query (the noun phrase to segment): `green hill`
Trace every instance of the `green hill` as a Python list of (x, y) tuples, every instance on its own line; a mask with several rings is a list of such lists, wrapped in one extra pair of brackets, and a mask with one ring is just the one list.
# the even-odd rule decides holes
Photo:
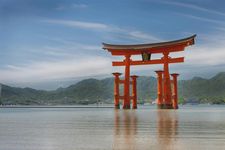
[[(8, 105), (12, 104), (29, 105), (43, 105), (76, 104), (91, 104), (95, 103), (99, 101), (106, 103), (113, 103), (113, 92), (114, 78), (107, 78), (102, 80), (93, 79), (89, 79), (83, 80), (77, 83), (66, 88), (60, 88), (53, 91), (49, 91), (37, 90), (29, 88), (19, 88), (11, 87), (6, 85), (2, 85), (2, 95), (0, 99), (0, 104)], [(198, 77), (194, 77), (193, 79), (189, 80), (183, 80), (179, 81), (178, 85), (179, 89), (179, 97), (183, 103), (191, 101), (194, 101), (198, 103), (211, 103), (216, 104), (225, 103), (225, 73), (222, 72), (210, 79), (206, 79)], [(142, 76), (137, 79), (138, 97), (139, 102), (151, 101), (156, 99), (156, 95), (157, 83), (155, 77), (148, 77)], [(123, 90), (121, 87), (121, 93)]]
[(217, 75), (210, 79), (205, 79), (198, 77), (193, 78), (192, 80), (180, 81), (179, 84), (179, 91), (180, 97), (182, 97), (186, 99), (186, 100), (190, 99), (194, 99), (200, 102), (201, 103), (216, 103), (214, 104), (220, 103), (224, 103), (225, 101), (225, 72), (224, 72), (217, 74)]

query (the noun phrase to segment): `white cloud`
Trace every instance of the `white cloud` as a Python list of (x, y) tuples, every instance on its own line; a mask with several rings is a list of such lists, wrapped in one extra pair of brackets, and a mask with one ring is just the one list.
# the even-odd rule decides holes
[(72, 78), (87, 76), (92, 76), (96, 75), (107, 74), (111, 72), (111, 68), (108, 66), (111, 66), (111, 61), (109, 58), (96, 56), (91, 57), (89, 56), (86, 56), (82, 57), (66, 58), (60, 61), (50, 61), (34, 62), (30, 64), (17, 66), (15, 65), (10, 65), (6, 66), (6, 69), (4, 69), (0, 70), (1, 77), (0, 78), (1, 82), (9, 83), (12, 82), (22, 83), (25, 82), (37, 82), (53, 80), (61, 79)]
[(111, 61), (109, 57), (103, 57), (96, 55), (94, 55), (94, 51), (98, 51), (102, 50), (101, 46), (83, 44), (65, 40), (58, 38), (50, 39), (58, 43), (59, 46), (45, 46), (37, 48), (27, 48), (26, 52), (31, 55), (37, 56), (35, 55), (42, 56), (37, 59), (33, 59), (29, 60), (23, 64), (10, 64), (6, 66), (0, 70), (0, 82), (9, 83), (13, 82), (18, 84), (28, 82), (39, 82), (55, 80), (60, 80), (88, 76), (92, 76), (106, 74), (110, 74), (109, 67), (107, 66), (111, 66)]
[(72, 3), (74, 4), (67, 5), (63, 4), (59, 4), (56, 8), (56, 10), (63, 11), (61, 10), (75, 9), (84, 9), (88, 8), (88, 5), (86, 4), (76, 3)]
[(216, 65), (225, 64), (225, 53), (224, 48), (223, 46), (217, 47), (210, 47), (200, 46), (198, 47), (190, 48), (190, 50), (188, 50), (185, 52), (186, 60), (187, 61), (189, 65), (200, 66), (208, 66), (208, 67)]
[(72, 3), (72, 8), (79, 8), (84, 9), (82, 8), (87, 8), (89, 6), (86, 4), (78, 4), (74, 3), (73, 5)]
[(139, 30), (133, 30), (125, 28), (115, 26), (102, 23), (93, 22), (89, 22), (73, 20), (64, 20), (52, 19), (48, 19), (46, 20), (42, 20), (42, 21), (47, 23), (63, 25), (69, 27), (79, 28), (94, 31), (98, 31), (106, 33), (112, 33), (120, 36), (121, 37), (128, 39), (136, 40), (146, 42), (151, 42), (160, 41), (160, 38), (157, 38), (157, 37)]
[(66, 26), (80, 28), (84, 29), (99, 30), (107, 30), (109, 27), (105, 24), (100, 23), (88, 22), (79, 21), (69, 20), (59, 20), (49, 19), (47, 20), (41, 20), (44, 22), (55, 24), (63, 25)]
[(225, 13), (224, 12), (220, 12), (215, 10), (212, 10), (207, 8), (201, 7), (197, 5), (193, 4), (180, 2), (170, 1), (158, 1), (158, 2), (166, 4), (178, 6), (186, 8), (188, 8), (200, 11), (209, 13), (218, 15), (225, 16)]
[(202, 21), (207, 22), (219, 24), (225, 25), (225, 22), (220, 20), (210, 19), (211, 18), (200, 17), (192, 15), (184, 14), (179, 13), (179, 15), (180, 15), (191, 18), (193, 19)]
[(129, 37), (132, 38), (140, 40), (140, 39), (146, 41), (151, 41), (149, 42), (154, 41), (160, 41), (160, 39), (155, 37), (156, 36), (152, 36), (148, 34), (144, 33), (140, 31), (130, 31), (132, 32), (127, 31)]

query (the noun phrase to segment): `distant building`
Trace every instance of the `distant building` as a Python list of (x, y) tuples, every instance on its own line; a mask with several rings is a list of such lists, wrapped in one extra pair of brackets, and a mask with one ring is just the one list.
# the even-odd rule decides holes
[(197, 99), (193, 98), (191, 99), (186, 100), (185, 104), (195, 105), (199, 104), (199, 101)]
[(0, 83), (0, 98), (2, 95), (2, 85)]

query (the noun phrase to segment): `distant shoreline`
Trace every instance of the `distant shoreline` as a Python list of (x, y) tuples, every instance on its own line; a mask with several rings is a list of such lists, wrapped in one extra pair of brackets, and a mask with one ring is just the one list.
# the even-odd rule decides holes
[(0, 106), (0, 108), (114, 108), (114, 106)]
[[(112, 105), (57, 105), (59, 106), (55, 105), (50, 106), (44, 105), (40, 106), (28, 105), (7, 105), (3, 106), (5, 105), (0, 105), (0, 109), (3, 108), (114, 108), (114, 106)], [(216, 106), (214, 105), (221, 106), (225, 106), (225, 104), (182, 104), (184, 105), (180, 104), (179, 106)], [(146, 106), (155, 106), (153, 105), (144, 105)], [(143, 105), (139, 105), (142, 106), (143, 106)]]

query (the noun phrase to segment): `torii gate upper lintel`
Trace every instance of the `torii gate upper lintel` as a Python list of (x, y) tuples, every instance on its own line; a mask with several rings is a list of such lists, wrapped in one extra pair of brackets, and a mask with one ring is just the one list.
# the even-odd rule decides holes
[[(123, 81), (119, 77), (122, 73), (112, 73), (115, 77), (114, 88), (114, 98), (115, 108), (119, 108), (119, 100), (123, 98), (123, 109), (130, 109), (130, 101), (132, 98), (132, 108), (135, 109), (137, 108), (137, 99), (136, 84), (136, 80), (138, 76), (130, 76), (130, 66), (135, 65), (163, 64), (163, 70), (156, 71), (157, 75), (157, 83), (158, 87), (157, 91), (157, 102), (158, 108), (165, 109), (178, 109), (178, 105), (177, 100), (178, 100), (177, 89), (177, 76), (180, 74), (171, 74), (172, 80), (170, 79), (169, 66), (170, 63), (180, 63), (184, 62), (184, 57), (171, 58), (169, 55), (171, 52), (175, 52), (184, 51), (185, 47), (192, 45), (194, 45), (196, 35), (194, 35), (183, 39), (172, 41), (156, 43), (147, 44), (127, 45), (116, 45), (103, 43), (103, 49), (107, 50), (114, 56), (124, 56), (125, 59), (122, 61), (113, 61), (111, 66), (125, 66), (125, 77)], [(163, 57), (160, 59), (155, 59), (151, 60), (151, 54), (163, 53)], [(124, 84), (124, 95), (122, 96), (119, 95), (119, 84)], [(132, 60), (130, 59), (132, 55), (142, 55), (142, 60)], [(130, 84), (132, 84), (132, 96), (130, 96)], [(174, 86), (172, 91), (171, 84)]]

